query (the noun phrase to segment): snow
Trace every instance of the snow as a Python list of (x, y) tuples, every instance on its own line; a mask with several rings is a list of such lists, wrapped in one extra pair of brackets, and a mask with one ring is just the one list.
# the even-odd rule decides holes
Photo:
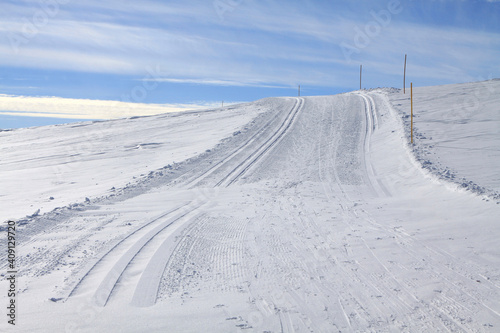
[(147, 117), (135, 117), (119, 120), (48, 126), (0, 132), (1, 175), (0, 182), (3, 192), (0, 202), (4, 216), (15, 219), (30, 215), (39, 209), (42, 213), (77, 202), (83, 202), (85, 198), (110, 194), (115, 189), (124, 187), (138, 179), (148, 177), (149, 172), (164, 168), (169, 169), (175, 163), (197, 156), (213, 147), (223, 139), (230, 136), (264, 110), (257, 105), (247, 106), (243, 104), (236, 109), (232, 106), (227, 108), (194, 112), (172, 113)]
[[(228, 108), (112, 121), (35, 128), (0, 133), (2, 156), (1, 167), (2, 209), (17, 219), (18, 315), (16, 329), (1, 321), (1, 330), (28, 332), (115, 332), (159, 331), (170, 332), (330, 332), (339, 331), (388, 332), (497, 331), (500, 324), (500, 253), (498, 248), (500, 207), (495, 196), (498, 189), (498, 98), (499, 80), (476, 83), (414, 89), (417, 131), (416, 144), (410, 145), (407, 130), (408, 96), (396, 89), (379, 89), (322, 97), (272, 98)], [(452, 100), (471, 97), (480, 102), (463, 105), (460, 120), (447, 118)], [(456, 153), (456, 146), (467, 148), (467, 156)], [(7, 290), (7, 280), (0, 281), (0, 290)], [(39, 215), (24, 218), (39, 209)]]
[[(500, 149), (498, 143), (500, 131), (500, 80), (493, 80), (471, 83), (432, 87), (414, 88), (414, 94), (415, 134), (418, 139), (414, 151), (419, 161), (428, 169), (442, 178), (479, 193), (488, 195), (500, 199)], [(410, 109), (408, 92), (404, 97), (399, 93), (391, 94), (391, 101), (400, 112), (407, 115)], [(408, 130), (409, 118), (406, 118), (406, 129)]]

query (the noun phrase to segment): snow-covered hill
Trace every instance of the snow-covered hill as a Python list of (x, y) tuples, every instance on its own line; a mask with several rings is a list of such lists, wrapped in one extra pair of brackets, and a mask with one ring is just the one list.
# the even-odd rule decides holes
[[(17, 220), (18, 313), (16, 329), (1, 321), (1, 330), (29, 332), (79, 331), (86, 332), (127, 332), (150, 331), (173, 332), (269, 332), (402, 331), (413, 332), (474, 331), (496, 332), (500, 326), (500, 250), (498, 246), (500, 205), (493, 199), (498, 171), (498, 106), (496, 93), (477, 97), (486, 111), (460, 118), (463, 126), (449, 126), (452, 120), (436, 122), (430, 120), (447, 110), (449, 95), (476, 96), (475, 84), (498, 89), (498, 80), (483, 83), (415, 89), (417, 134), (416, 147), (409, 146), (405, 130), (408, 96), (393, 90), (360, 91), (334, 96), (267, 99), (227, 109), (84, 124), (45, 127), (0, 133), (2, 156), (0, 168), (3, 193), (0, 198), (5, 217), (19, 218), (41, 209), (40, 214)], [(445, 170), (489, 190), (484, 196), (447, 180)], [(474, 150), (474, 159), (486, 158), (479, 166), (456, 153), (457, 145)], [(8, 280), (1, 280), (0, 290), (8, 290)], [(7, 271), (7, 260), (2, 258), (1, 271)]]
[(218, 109), (195, 112), (169, 113), (162, 115), (105, 121), (38, 127), (0, 132), (0, 183), (3, 192), (0, 201), (4, 218), (22, 218), (39, 210), (43, 213), (72, 204), (83, 203), (87, 197), (109, 196), (121, 188), (129, 186), (151, 176), (150, 172), (175, 167), (175, 164), (197, 156), (211, 149), (224, 139), (230, 137), (267, 108), (272, 106), (259, 102), (251, 104), (245, 104)]
[[(471, 83), (429, 87), (414, 88), (414, 97), (415, 145), (413, 152), (424, 168), (437, 175), (441, 179), (455, 183), (461, 187), (500, 200), (500, 79)], [(410, 101), (409, 90), (405, 96), (398, 91), (390, 95), (391, 102), (400, 113), (404, 114), (406, 133), (410, 135), (409, 126)]]

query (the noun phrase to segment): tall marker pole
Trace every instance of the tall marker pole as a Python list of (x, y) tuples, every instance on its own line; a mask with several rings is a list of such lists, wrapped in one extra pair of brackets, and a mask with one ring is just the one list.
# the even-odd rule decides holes
[(413, 99), (412, 82), (411, 85), (411, 142), (413, 145)]
[(298, 95), (300, 98), (300, 85), (298, 85)]
[(360, 65), (360, 91), (362, 88), (362, 65)]
[(404, 85), (403, 83), (404, 89), (404, 95), (405, 93), (405, 85), (406, 79), (405, 81), (406, 73), (406, 67), (407, 59), (407, 55), (405, 54), (404, 70)]

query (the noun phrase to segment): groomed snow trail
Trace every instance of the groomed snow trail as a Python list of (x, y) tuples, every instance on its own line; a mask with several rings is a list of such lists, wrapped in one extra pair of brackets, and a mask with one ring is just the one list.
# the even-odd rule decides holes
[(500, 206), (468, 192), (454, 190), (421, 170), (408, 150), (399, 118), (382, 91), (358, 92), (334, 96), (272, 99), (266, 101), (276, 109), (264, 113), (243, 132), (222, 144), (211, 153), (183, 165), (168, 175), (157, 176), (122, 199), (109, 199), (54, 217), (56, 222), (41, 235), (34, 234), (24, 246), (26, 250), (60, 240), (70, 232), (78, 235), (77, 242), (53, 244), (43, 257), (33, 253), (20, 261), (25, 264), (26, 289), (18, 301), (25, 305), (22, 316), (33, 318), (20, 329), (61, 330), (90, 332), (135, 331), (197, 332), (496, 332), (500, 326), (500, 255), (497, 244), (500, 228), (496, 222)]

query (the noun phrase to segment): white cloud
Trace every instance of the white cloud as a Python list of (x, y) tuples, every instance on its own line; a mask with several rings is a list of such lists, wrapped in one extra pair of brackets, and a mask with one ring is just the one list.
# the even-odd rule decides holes
[(191, 79), (169, 78), (154, 78), (152, 79), (145, 79), (142, 81), (162, 82), (181, 83), (194, 84), (207, 85), (243, 87), (252, 87), (271, 88), (288, 89), (290, 86), (276, 85), (271, 85), (259, 82), (245, 82), (229, 80), (222, 80), (200, 79)]
[(160, 114), (165, 113), (207, 108), (213, 105), (206, 102), (195, 104), (152, 104), (130, 103), (118, 101), (92, 100), (74, 99), (54, 97), (30, 97), (6, 95), (0, 94), (0, 114), (20, 116), (53, 117), (59, 118), (82, 119), (112, 119)]

